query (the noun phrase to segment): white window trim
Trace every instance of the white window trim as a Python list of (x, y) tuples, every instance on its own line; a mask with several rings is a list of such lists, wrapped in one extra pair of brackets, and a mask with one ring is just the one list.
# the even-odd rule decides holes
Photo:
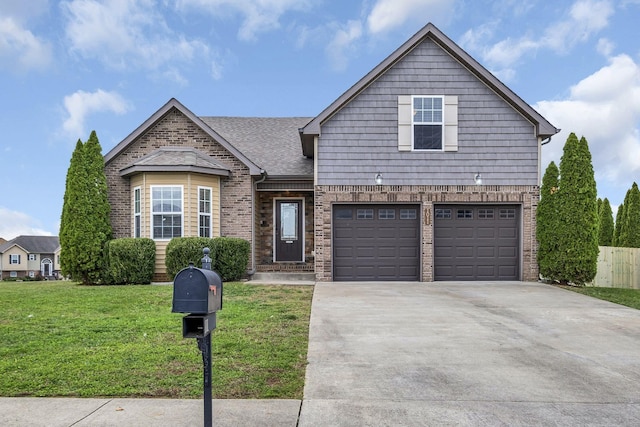
[[(133, 237), (142, 237), (142, 218), (141, 214), (142, 210), (142, 190), (141, 186), (137, 186), (133, 188), (133, 213), (134, 211), (133, 220)], [(136, 212), (136, 192), (139, 198), (139, 204), (138, 209)], [(140, 224), (140, 230), (136, 230), (136, 217), (138, 220), (138, 224)]]
[(37, 255), (35, 254), (28, 254), (28, 261), (37, 261)]
[[(203, 237), (200, 233), (201, 229), (200, 222), (200, 218), (203, 216), (209, 216), (209, 237), (213, 237), (213, 188), (206, 186), (197, 186), (198, 196), (198, 236)], [(209, 194), (209, 211), (208, 213), (200, 211), (200, 201), (201, 203), (200, 194), (200, 190), (208, 190)]]
[[(149, 223), (150, 227), (150, 235), (153, 240), (158, 241), (170, 241), (172, 238), (155, 238), (154, 233), (153, 220), (155, 215), (158, 214), (159, 215), (163, 213), (177, 215), (175, 214), (180, 214), (181, 218), (181, 236), (172, 236), (175, 237), (183, 237), (185, 233), (184, 232), (184, 209), (185, 211), (184, 200), (185, 196), (184, 191), (184, 185), (152, 185), (149, 187), (150, 195), (150, 201), (151, 205), (150, 210), (151, 211)], [(156, 213), (153, 209), (154, 207), (153, 190), (157, 188), (181, 188), (181, 212), (160, 212)]]
[[(436, 96), (441, 96), (444, 98), (443, 115), (444, 126), (443, 135), (443, 152), (458, 152), (458, 96), (454, 95), (436, 95), (416, 95), (417, 97)], [(414, 144), (413, 139), (413, 100), (412, 95), (398, 95), (398, 151), (405, 152), (412, 152)], [(419, 149), (415, 153), (439, 153), (439, 150)]]
[(9, 257), (9, 264), (12, 265), (18, 265), (21, 263), (20, 257), (21, 259), (20, 254), (10, 254)]
[[(445, 115), (445, 97), (442, 95), (411, 95), (411, 150), (421, 152), (440, 152), (444, 151), (445, 143), (445, 124), (446, 120)], [(414, 102), (415, 99), (424, 99), (422, 98), (440, 99), (442, 108), (442, 121), (438, 122), (415, 122), (414, 119), (415, 115)], [(415, 125), (436, 125), (441, 127), (441, 147), (437, 149), (423, 149), (415, 148), (415, 133), (414, 135)]]

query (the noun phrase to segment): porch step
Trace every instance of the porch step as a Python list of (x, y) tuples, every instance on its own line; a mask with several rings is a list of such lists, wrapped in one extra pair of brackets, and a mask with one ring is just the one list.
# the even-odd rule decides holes
[(315, 273), (311, 272), (256, 272), (250, 279), (249, 283), (278, 284), (306, 284), (313, 285), (315, 282)]

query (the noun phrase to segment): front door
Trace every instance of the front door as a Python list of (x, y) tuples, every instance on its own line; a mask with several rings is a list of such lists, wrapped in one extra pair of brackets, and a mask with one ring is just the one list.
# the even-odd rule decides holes
[(304, 244), (302, 200), (287, 200), (276, 200), (275, 231), (275, 262), (302, 262)]

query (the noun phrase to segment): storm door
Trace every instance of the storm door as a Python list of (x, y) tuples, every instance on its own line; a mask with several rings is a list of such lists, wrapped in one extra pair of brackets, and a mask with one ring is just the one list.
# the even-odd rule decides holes
[(301, 200), (281, 199), (283, 200), (276, 200), (275, 213), (275, 262), (303, 262), (304, 237), (303, 228), (303, 205)]

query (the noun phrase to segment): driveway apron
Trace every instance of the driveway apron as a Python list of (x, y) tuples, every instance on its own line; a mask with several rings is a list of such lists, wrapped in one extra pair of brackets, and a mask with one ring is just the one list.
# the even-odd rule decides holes
[(304, 397), (299, 423), (301, 427), (322, 425), (341, 426), (502, 425), (640, 425), (640, 311), (543, 284), (519, 282), (475, 282), (379, 283), (316, 283), (312, 308), (308, 360)]

